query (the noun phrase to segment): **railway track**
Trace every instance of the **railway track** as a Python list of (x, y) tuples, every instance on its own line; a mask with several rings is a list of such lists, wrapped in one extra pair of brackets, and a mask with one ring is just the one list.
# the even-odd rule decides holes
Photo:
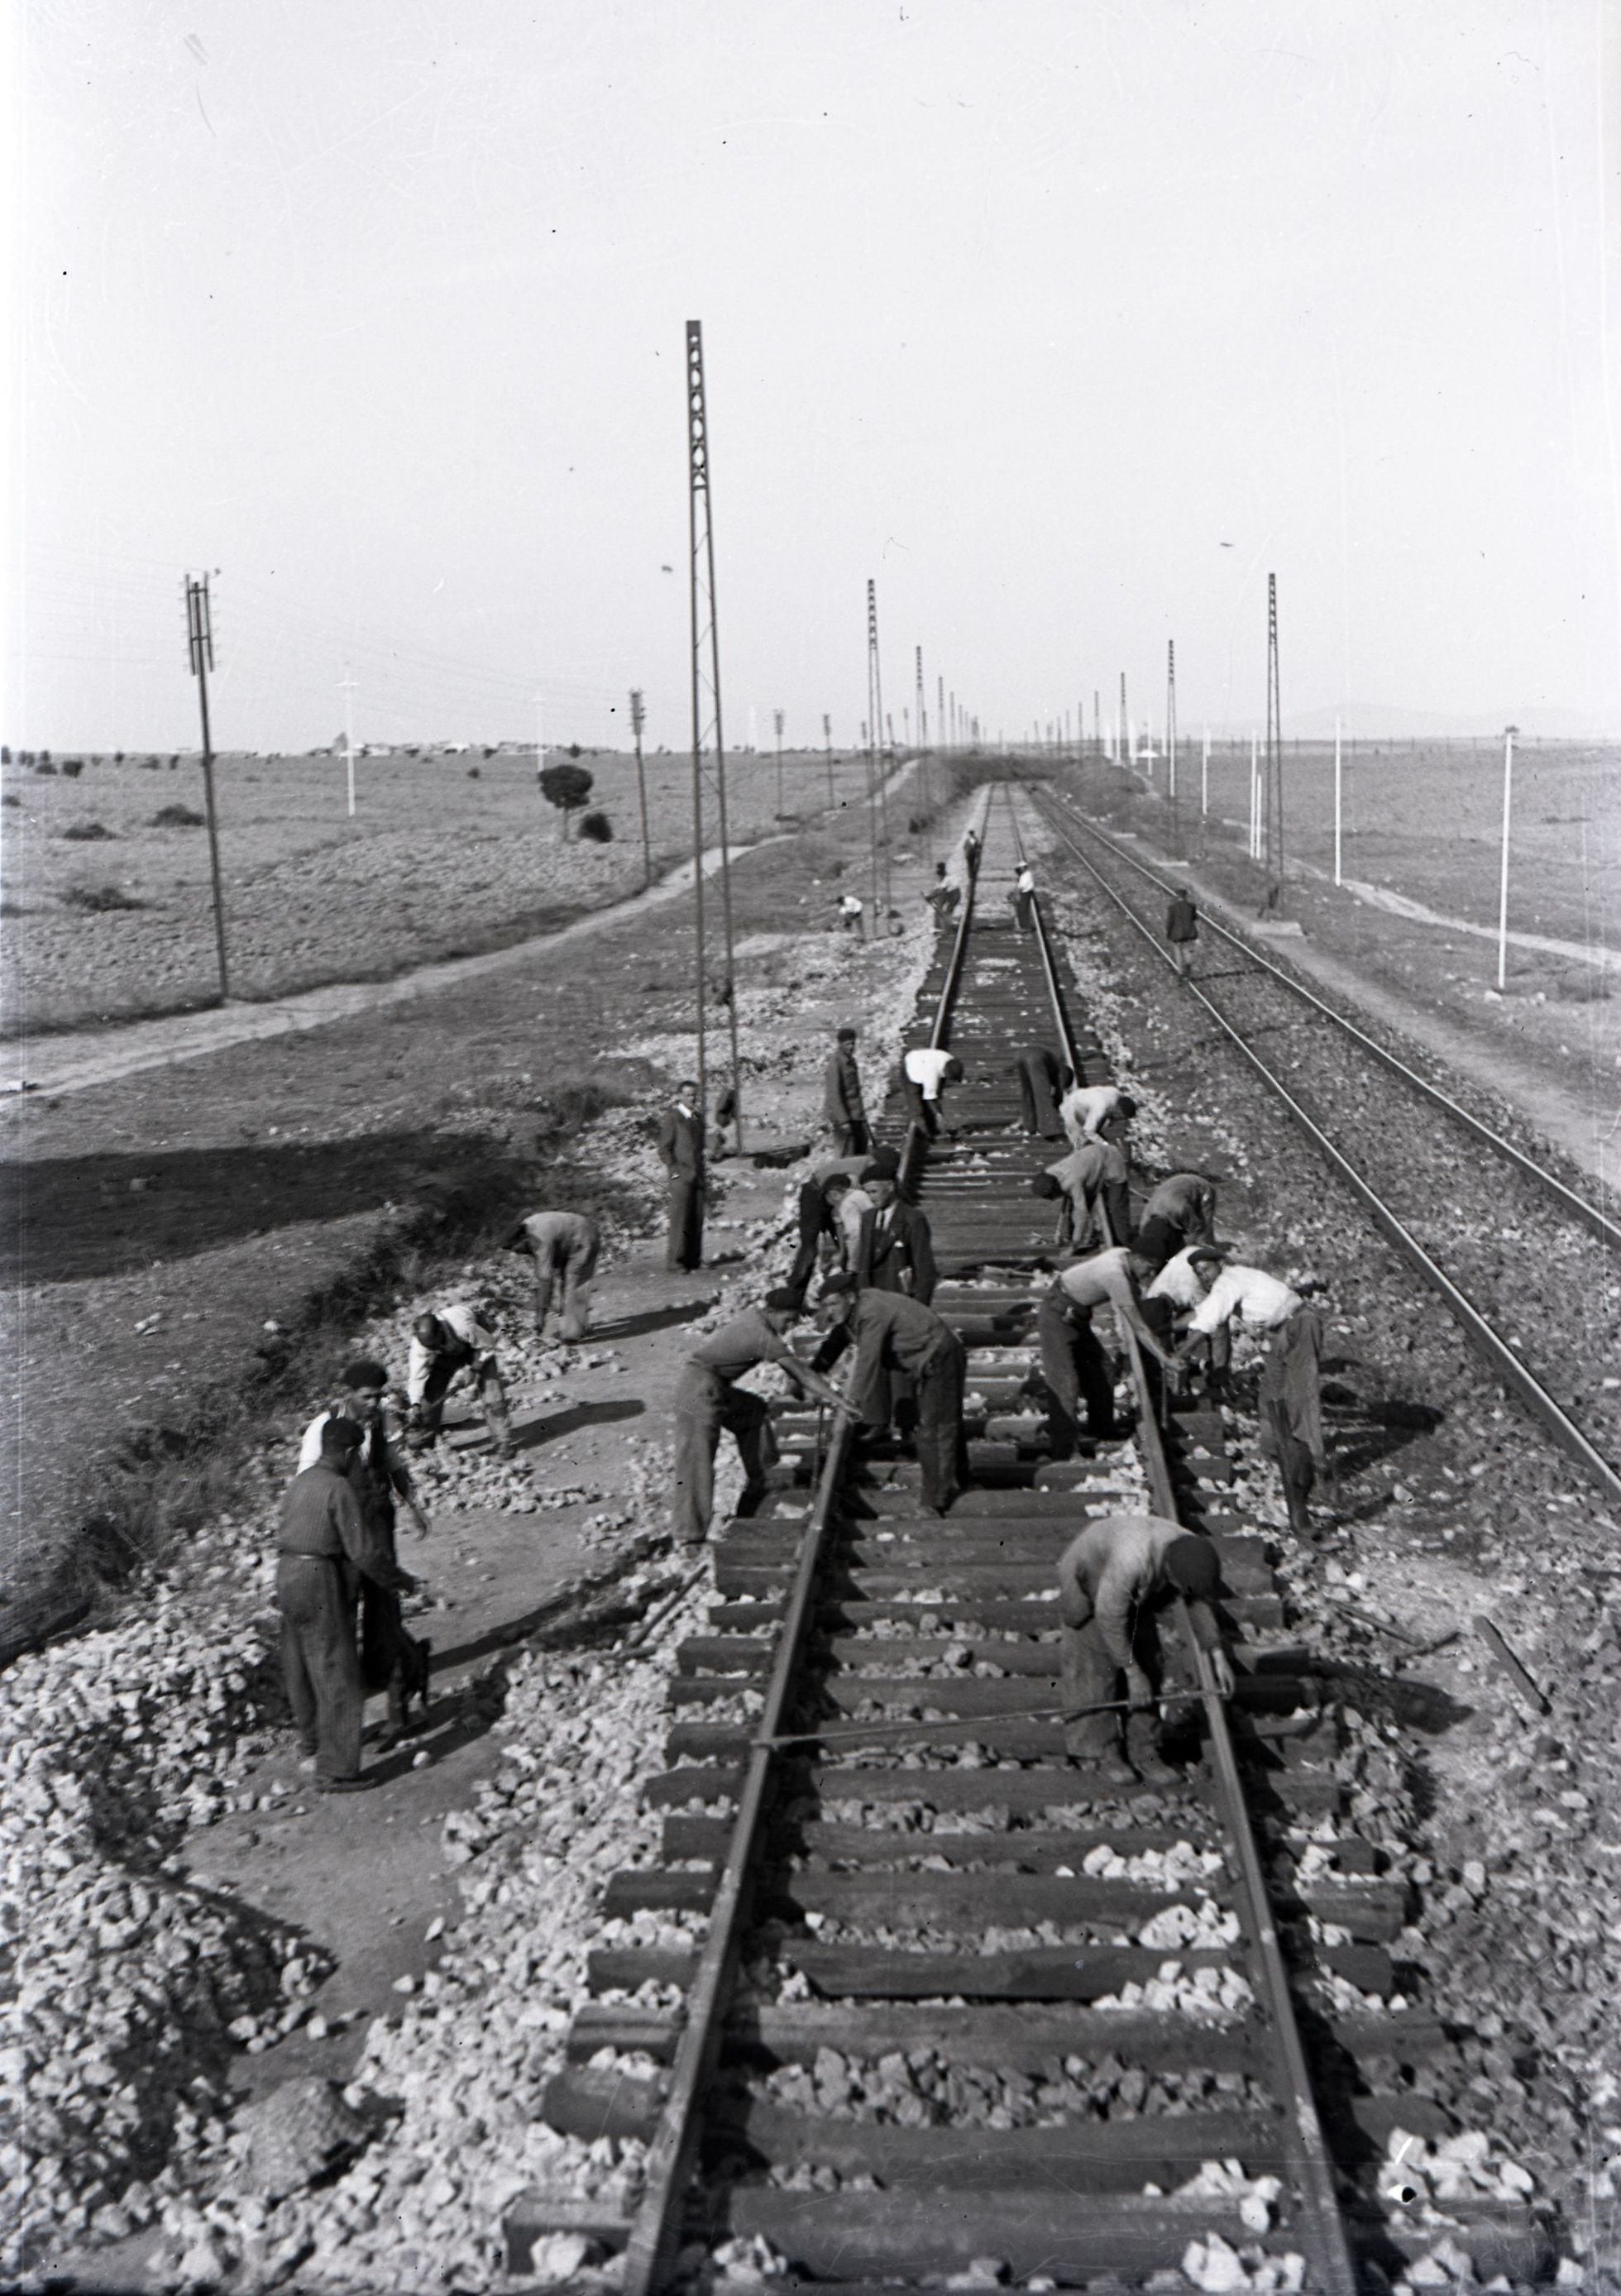
[[(1412, 2073), (1450, 2046), (1390, 1957), (1408, 1908), (1377, 1847), (1348, 1824), (1337, 1721), (1289, 1628), (1265, 1542), (1231, 1512), (1221, 1415), (1175, 1402), (1158, 1423), (1129, 1332), (1120, 1334), (1137, 1401), (1135, 1437), (1075, 1460), (1050, 1456), (1030, 1329), (1052, 1237), (1027, 1182), (1052, 1152), (1022, 1134), (1011, 1061), (1022, 1044), (1062, 1039), (1087, 1082), (1107, 1072), (1047, 933), (1016, 933), (1003, 893), (1023, 847), (1012, 798), (988, 805), (979, 884), (922, 992), (913, 1039), (950, 1043), (970, 1072), (951, 1102), (954, 1138), (905, 1138), (906, 1172), (930, 1218), (942, 1281), (934, 1303), (967, 1344), (970, 1487), (943, 1520), (924, 1513), (907, 1450), (788, 1409), (778, 1426), (805, 1479), (718, 1532), (709, 1630), (680, 1649), (664, 1767), (646, 1790), (664, 1815), (661, 1866), (619, 1874), (545, 2118), (566, 2134), (645, 2144), (643, 2200), (629, 2222), (520, 2202), (507, 2221), (515, 2269), (539, 2233), (569, 2228), (623, 2249), (626, 2296), (668, 2285), (686, 2243), (764, 2238), (800, 2279), (858, 2291), (964, 2272), (1072, 2287), (1107, 2276), (1135, 2288), (1217, 2236), (1250, 2255), (1255, 2283), (1351, 2296), (1370, 2258), (1394, 2273), (1423, 2234), (1379, 2206), (1371, 2176), (1393, 2128), (1439, 2137), (1453, 2125)], [(1057, 1557), (1091, 1513), (1147, 1510), (1175, 1515), (1216, 1543), (1239, 1686), (1226, 1707), (1178, 1607), (1163, 1685), (1186, 1718), (1175, 1784), (1108, 1789), (1066, 1759), (1058, 1686)], [(1540, 2238), (1525, 2212), (1495, 2208), (1453, 2226), (1481, 2271), (1526, 2271)]]
[[(1200, 929), (1220, 949), (1217, 962), (1203, 962), (1185, 988), (1271, 1089), (1398, 1251), (1445, 1305), (1475, 1348), (1569, 1458), (1616, 1505), (1621, 1500), (1621, 1390), (1606, 1377), (1621, 1344), (1621, 1292), (1612, 1255), (1621, 1248), (1621, 1229), (1603, 1211), (1421, 1076), (1238, 934), (1206, 916)], [(1040, 816), (1068, 853), (1171, 969), (1159, 929), (1170, 882), (1065, 804), (1038, 798)]]

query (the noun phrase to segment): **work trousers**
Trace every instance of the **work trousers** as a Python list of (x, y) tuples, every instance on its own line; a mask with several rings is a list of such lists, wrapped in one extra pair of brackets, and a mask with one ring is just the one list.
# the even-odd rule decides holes
[(842, 1122), (833, 1122), (831, 1127), (837, 1155), (842, 1158), (868, 1153), (871, 1146), (871, 1137), (868, 1125), (864, 1119), (854, 1119)]
[(737, 1444), (748, 1486), (757, 1488), (779, 1455), (765, 1399), (700, 1365), (688, 1365), (683, 1371), (675, 1400), (675, 1453), (671, 1516), (672, 1535), (679, 1544), (700, 1545), (707, 1537), (714, 1503), (714, 1466), (722, 1431), (732, 1433)]
[(1012, 901), (1017, 929), (1024, 933), (1033, 931), (1035, 919), (1034, 897), (1027, 893), (1014, 891)]
[(830, 1236), (828, 1205), (820, 1189), (812, 1182), (801, 1186), (798, 1209), (798, 1234), (796, 1256), (787, 1281), (787, 1288), (793, 1290), (802, 1302), (822, 1255), (823, 1239)]
[(945, 1511), (967, 1482), (966, 1442), (962, 1421), (966, 1357), (962, 1343), (954, 1333), (948, 1333), (915, 1372), (916, 1424), (913, 1439), (921, 1471), (922, 1505)]
[(1021, 1056), (1017, 1064), (1024, 1131), (1044, 1138), (1060, 1139), (1065, 1136), (1049, 1071), (1044, 1061)]
[(1262, 1397), (1261, 1408), (1270, 1446), (1279, 1466), (1291, 1528), (1300, 1532), (1308, 1525), (1307, 1505), (1315, 1482), (1315, 1467), (1310, 1448), (1295, 1435), (1289, 1423), (1287, 1406), (1281, 1398)]
[(415, 1433), (430, 1447), (441, 1432), (445, 1401), (450, 1387), (462, 1369), (472, 1369), (484, 1415), (497, 1447), (504, 1451), (511, 1444), (510, 1417), (504, 1387), (494, 1356), (474, 1357), (471, 1353), (458, 1359), (441, 1354), (430, 1365), (422, 1398), (415, 1408)]
[(672, 1173), (669, 1179), (668, 1219), (666, 1265), (667, 1270), (691, 1270), (701, 1266), (703, 1218), (703, 1182), (700, 1176)]
[(938, 1137), (941, 1128), (941, 1112), (938, 1100), (926, 1098), (921, 1086), (908, 1077), (903, 1077), (904, 1090), (911, 1120), (920, 1126), (929, 1139)]
[(1273, 1335), (1258, 1382), (1257, 1398), (1270, 1447), (1279, 1465), (1291, 1528), (1301, 1535), (1309, 1530), (1308, 1501), (1317, 1476), (1313, 1449), (1298, 1431), (1302, 1424), (1321, 1430), (1318, 1380), (1322, 1326), (1314, 1310), (1302, 1307)]
[(1042, 1300), (1037, 1320), (1043, 1375), (1050, 1395), (1049, 1426), (1053, 1457), (1071, 1456), (1077, 1435), (1077, 1410), (1084, 1398), (1088, 1435), (1095, 1439), (1109, 1439), (1115, 1433), (1113, 1368), (1110, 1357), (1095, 1333), (1091, 1309), (1068, 1307), (1049, 1294)]
[(1191, 973), (1195, 943), (1191, 941), (1176, 941), (1170, 944), (1172, 956), (1179, 975), (1186, 979)]
[(364, 1690), (355, 1641), (353, 1610), (345, 1591), (343, 1567), (340, 1560), (282, 1553), (278, 1559), (275, 1599), (282, 1618), (281, 1654), (284, 1684), (294, 1723), (307, 1751), (315, 1753), (318, 1777), (326, 1782), (354, 1777), (360, 1770)]
[[(1101, 1761), (1117, 1756), (1123, 1741), (1126, 1758), (1139, 1764), (1157, 1754), (1161, 1733), (1158, 1713), (1154, 1708), (1122, 1716), (1118, 1713), (1077, 1714), (1077, 1710), (1117, 1702), (1126, 1695), (1125, 1676), (1107, 1647), (1094, 1617), (1080, 1628), (1063, 1627), (1061, 1633), (1060, 1679), (1064, 1710), (1078, 1718), (1063, 1725), (1067, 1752), (1078, 1760)], [(1158, 1690), (1160, 1672), (1158, 1644), (1151, 1613), (1140, 1611), (1134, 1622), (1132, 1654)]]
[(553, 1248), (535, 1262), (536, 1288), (535, 1304), (537, 1332), (544, 1332), (556, 1284), (561, 1283), (560, 1336), (565, 1341), (577, 1341), (585, 1337), (590, 1317), (590, 1289), (597, 1261), (598, 1245), (594, 1236), (583, 1243), (565, 1243)]

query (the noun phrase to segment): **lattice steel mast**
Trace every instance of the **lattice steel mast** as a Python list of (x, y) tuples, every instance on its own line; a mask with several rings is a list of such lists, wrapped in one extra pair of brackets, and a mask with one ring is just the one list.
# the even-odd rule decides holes
[(1266, 732), (1264, 807), (1264, 860), (1268, 880), (1267, 905), (1275, 908), (1281, 898), (1284, 871), (1283, 758), (1280, 686), (1276, 577), (1268, 573)]
[(734, 1127), (740, 1153), (743, 1144), (741, 1064), (735, 999), (728, 825), (719, 666), (708, 437), (700, 321), (686, 322), (686, 354), (692, 660), (692, 738), (695, 929), (695, 1004), (700, 1122), (707, 1127), (706, 948), (703, 872), (705, 783), (713, 791), (720, 840), (724, 972), (716, 994), (728, 1013)]

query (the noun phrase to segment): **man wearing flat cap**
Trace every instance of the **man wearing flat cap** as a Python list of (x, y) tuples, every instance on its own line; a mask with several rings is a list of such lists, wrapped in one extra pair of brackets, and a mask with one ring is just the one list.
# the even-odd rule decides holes
[[(1094, 1768), (1101, 1786), (1169, 1782), (1176, 1775), (1163, 1759), (1154, 1693), (1160, 1666), (1156, 1614), (1183, 1598), (1195, 1638), (1208, 1653), (1219, 1693), (1231, 1696), (1233, 1675), (1212, 1605), (1219, 1590), (1219, 1566), (1213, 1544), (1168, 1519), (1149, 1514), (1117, 1514), (1091, 1521), (1065, 1551), (1058, 1565), (1066, 1747), (1073, 1761)], [(1123, 1698), (1127, 1707), (1124, 1734), (1118, 1711), (1095, 1711)]]

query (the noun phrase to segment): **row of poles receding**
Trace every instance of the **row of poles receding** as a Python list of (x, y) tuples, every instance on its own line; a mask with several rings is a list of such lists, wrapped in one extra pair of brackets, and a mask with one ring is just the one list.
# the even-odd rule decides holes
[[(686, 323), (692, 742), (692, 801), (695, 927), (694, 1004), (699, 1118), (707, 1128), (710, 1005), (718, 1004), (726, 1014), (732, 1081), (721, 1105), (741, 1152), (744, 1133), (715, 569), (715, 542), (701, 322)], [(1265, 748), (1252, 735), (1248, 850), (1265, 873), (1265, 909), (1280, 906), (1285, 871), (1284, 787), (1276, 575), (1268, 573)], [(870, 894), (875, 931), (888, 919), (893, 903), (887, 786), (896, 753), (893, 720), (884, 709), (875, 580), (867, 583), (867, 715), (861, 726), (870, 819)], [(209, 576), (187, 577), (184, 586), (190, 666), (199, 685), (204, 784), (220, 1000), (230, 994), (208, 687), (214, 663)], [(1122, 669), (1112, 738), (1105, 734), (1098, 688), (1092, 693), (1093, 753), (1129, 770), (1156, 763), (1150, 731), (1146, 755), (1139, 750)], [(706, 794), (713, 808), (717, 833), (723, 969), (710, 978), (706, 919)], [(1175, 645), (1167, 640), (1165, 754), (1173, 850), (1180, 850)], [(1514, 727), (1505, 734), (1498, 936), (1498, 988), (1506, 986), (1507, 912)], [(980, 720), (937, 679), (935, 725), (946, 748), (980, 746)], [(653, 873), (643, 749), (644, 693), (636, 688), (629, 694), (645, 888)], [(914, 653), (916, 747), (924, 776), (923, 810), (929, 810), (929, 726), (921, 645)], [(1334, 884), (1342, 883), (1342, 742), (1337, 719), (1334, 750)], [(356, 815), (353, 678), (343, 678), (348, 813)], [(1061, 718), (1027, 729), (1034, 743), (1068, 747), (1068, 709)], [(775, 709), (776, 813), (784, 818), (782, 753), (785, 712)], [(836, 803), (831, 717), (823, 715), (830, 808)], [(1200, 816), (1208, 815), (1210, 738), (1207, 729), (1201, 748)], [(536, 774), (544, 772), (544, 697), (536, 695)], [(1076, 713), (1077, 753), (1086, 748), (1085, 701)]]

